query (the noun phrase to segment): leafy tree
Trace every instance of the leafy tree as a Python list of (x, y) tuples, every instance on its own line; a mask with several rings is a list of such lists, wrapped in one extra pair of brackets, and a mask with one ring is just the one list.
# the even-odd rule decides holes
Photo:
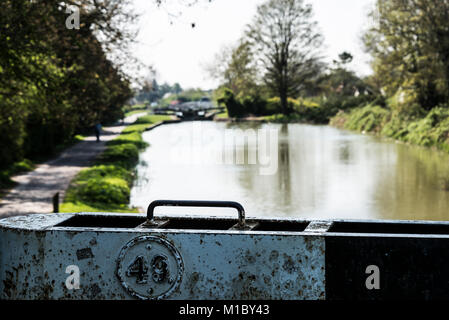
[(254, 95), (258, 90), (258, 72), (254, 54), (251, 46), (248, 40), (240, 39), (235, 47), (227, 48), (217, 55), (213, 64), (207, 70), (212, 77), (219, 80), (221, 85), (232, 90), (234, 95), (238, 98), (241, 98), (248, 95)]
[(322, 43), (322, 37), (316, 29), (316, 23), (312, 19), (312, 6), (301, 0), (269, 0), (257, 8), (257, 14), (246, 32), (254, 51), (258, 53), (259, 60), (264, 70), (263, 78), (274, 95), (279, 96), (282, 113), (288, 114), (292, 111), (288, 106), (288, 97), (296, 97), (305, 86), (307, 79), (315, 77), (321, 72), (323, 66), (318, 55), (318, 50)]
[(417, 104), (425, 110), (429, 110), (442, 103), (446, 102), (449, 96), (449, 0), (438, 1), (422, 0), (377, 0), (376, 8), (371, 14), (375, 22), (374, 26), (365, 34), (364, 41), (367, 48), (374, 58), (373, 65), (377, 78), (382, 84), (382, 88), (388, 96), (398, 95), (402, 103), (398, 104), (403, 107)]
[(348, 52), (344, 52), (339, 55), (339, 59), (333, 61), (335, 68), (331, 68), (329, 73), (322, 76), (318, 83), (326, 96), (338, 96), (345, 97), (368, 93), (372, 92), (372, 91), (363, 80), (358, 77), (355, 73), (347, 68), (347, 65), (353, 60), (353, 56)]
[(174, 92), (177, 96), (178, 95), (183, 91), (182, 88), (179, 83), (175, 83), (173, 86), (172, 91), (173, 89), (173, 94)]
[[(55, 0), (48, 1), (4, 0), (0, 12), (0, 75), (0, 148), (5, 151), (0, 154), (0, 168), (5, 168), (24, 157), (33, 157), (46, 155), (54, 151), (57, 145), (69, 141), (77, 130), (85, 130), (98, 121), (106, 122), (118, 119), (122, 114), (121, 107), (130, 96), (129, 82), (117, 64), (112, 62), (109, 56), (114, 55), (114, 50), (125, 50), (128, 41), (126, 29), (120, 25), (130, 17), (125, 9), (126, 3), (115, 0), (97, 0), (60, 2)], [(79, 30), (70, 30), (66, 28), (65, 22), (67, 15), (64, 10), (67, 4), (77, 4), (80, 8), (82, 22)]]

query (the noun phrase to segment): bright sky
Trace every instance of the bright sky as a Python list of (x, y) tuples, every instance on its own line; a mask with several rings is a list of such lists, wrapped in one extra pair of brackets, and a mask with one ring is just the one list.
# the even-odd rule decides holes
[[(204, 65), (211, 62), (216, 54), (226, 45), (232, 45), (240, 38), (246, 25), (250, 23), (258, 5), (265, 0), (214, 0), (210, 3), (206, 0), (199, 0), (197, 4), (189, 7), (177, 5), (190, 0), (167, 0), (167, 4), (158, 9), (152, 0), (134, 0), (135, 7), (142, 15), (140, 27), (140, 33), (135, 44), (134, 52), (137, 58), (147, 65), (153, 65), (157, 71), (158, 81), (172, 83), (179, 82), (183, 88), (198, 87), (205, 89), (215, 88), (218, 84), (204, 73)], [(314, 6), (315, 18), (325, 39), (325, 45), (323, 52), (329, 62), (337, 58), (338, 54), (344, 51), (350, 51), (354, 56), (354, 60), (350, 67), (360, 75), (366, 75), (370, 73), (369, 56), (364, 53), (361, 40), (361, 35), (368, 25), (368, 13), (374, 4), (374, 0), (308, 0)], [(195, 28), (190, 27), (195, 22)], [(178, 15), (181, 9), (183, 14)]]

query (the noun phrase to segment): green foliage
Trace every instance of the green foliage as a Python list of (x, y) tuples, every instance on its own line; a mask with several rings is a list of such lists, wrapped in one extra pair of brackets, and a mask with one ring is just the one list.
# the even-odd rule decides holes
[(148, 111), (148, 107), (144, 104), (136, 104), (138, 105), (126, 106), (123, 109), (124, 116), (127, 117), (136, 114), (142, 113)]
[(78, 194), (79, 198), (83, 201), (106, 204), (107, 205), (118, 205), (129, 202), (129, 197), (130, 191), (126, 181), (122, 180), (118, 178), (106, 178), (98, 180), (89, 180), (84, 184), (80, 186)]
[(376, 22), (366, 34), (364, 39), (367, 48), (374, 57), (374, 66), (375, 75), (386, 94), (391, 97), (399, 93), (404, 95), (399, 104), (401, 108), (407, 108), (415, 104), (428, 111), (446, 101), (449, 96), (449, 57), (447, 53), (449, 49), (449, 30), (447, 26), (449, 6), (449, 1), (416, 0), (412, 1), (396, 0), (378, 0), (376, 7), (372, 14)]
[(390, 112), (382, 107), (369, 105), (368, 106), (351, 111), (347, 120), (345, 124), (345, 128), (350, 130), (354, 130), (364, 132), (379, 132), (387, 119)]
[(65, 212), (88, 211), (114, 211), (121, 212), (125, 211), (129, 212), (132, 209), (127, 209), (130, 195), (130, 189), (134, 178), (134, 174), (133, 170), (138, 162), (139, 154), (139, 149), (148, 146), (143, 140), (141, 135), (144, 129), (156, 120), (165, 118), (160, 116), (147, 116), (135, 122), (142, 122), (145, 124), (135, 124), (128, 127), (135, 127), (128, 133), (123, 133), (113, 140), (108, 142), (106, 150), (98, 157), (96, 165), (88, 169), (82, 170), (71, 183), (68, 189), (64, 202), (60, 209)]
[(2, 9), (0, 13), (0, 41), (2, 45), (0, 49), (0, 147), (3, 151), (0, 155), (0, 170), (7, 169), (10, 165), (26, 157), (34, 160), (56, 153), (60, 145), (65, 145), (71, 142), (76, 132), (89, 131), (96, 122), (109, 123), (122, 117), (122, 105), (131, 95), (129, 83), (124, 76), (106, 57), (108, 44), (100, 44), (95, 34), (105, 31), (110, 37), (111, 42), (124, 40), (125, 30), (118, 31), (114, 26), (109, 25), (110, 19), (118, 19), (122, 12), (123, 4), (118, 3), (111, 7), (109, 3), (101, 4), (102, 9), (97, 11), (98, 2), (86, 1), (84, 16), (89, 17), (81, 29), (74, 32), (65, 27), (66, 14), (63, 2), (53, 0), (47, 1), (6, 0), (2, 2)]
[(91, 180), (100, 180), (106, 178), (119, 178), (125, 181), (129, 184), (131, 184), (133, 179), (133, 174), (129, 171), (119, 166), (111, 165), (97, 165), (90, 168), (80, 171), (75, 180), (74, 181), (79, 183), (79, 182)]
[(123, 205), (116, 206), (108, 205), (103, 205), (100, 203), (96, 203), (93, 205), (89, 205), (83, 202), (74, 200), (76, 201), (70, 202), (65, 202), (60, 205), (60, 212), (74, 213), (79, 212), (110, 212), (133, 213), (138, 213), (138, 210), (134, 208), (129, 208)]
[(244, 111), (242, 104), (237, 101), (232, 90), (228, 89), (225, 89), (222, 97), (218, 99), (218, 103), (220, 104), (224, 104), (226, 106), (227, 112), (230, 117), (242, 117), (246, 115), (247, 115), (247, 113), (245, 109)]
[(331, 124), (351, 130), (370, 132), (420, 146), (435, 147), (449, 152), (449, 110), (445, 107), (434, 108), (426, 116), (416, 119), (410, 118), (398, 113), (394, 113), (387, 109), (376, 106), (369, 105), (365, 107), (355, 109), (349, 112), (341, 112), (332, 119)]
[(263, 81), (270, 90), (271, 94), (280, 98), (281, 113), (287, 114), (292, 111), (288, 106), (288, 97), (297, 96), (310, 80), (319, 77), (323, 67), (318, 51), (322, 44), (322, 37), (317, 28), (313, 16), (312, 5), (308, 4), (301, 0), (267, 0), (258, 7), (256, 14), (246, 33), (249, 43), (257, 59), (263, 63)]
[(133, 168), (137, 164), (139, 155), (139, 150), (135, 144), (127, 143), (123, 143), (125, 144), (110, 145), (103, 153), (100, 157), (101, 163), (109, 164), (113, 164), (119, 166), (129, 169)]
[(104, 208), (109, 207), (115, 208), (126, 205), (129, 201), (130, 187), (133, 178), (131, 173), (127, 170), (119, 166), (111, 165), (99, 165), (88, 169), (82, 170), (71, 183), (65, 198), (65, 203), (74, 203), (79, 202), (87, 204), (93, 207), (100, 207)]
[(276, 113), (277, 109), (276, 103), (272, 101), (271, 102), (264, 99), (258, 95), (248, 96), (244, 96), (240, 99), (236, 98), (232, 90), (227, 88), (223, 90), (223, 96), (217, 100), (219, 104), (224, 104), (226, 107), (228, 115), (233, 118), (239, 118), (251, 115), (256, 116), (260, 116), (272, 114)]
[(154, 124), (161, 121), (168, 120), (171, 118), (169, 116), (161, 115), (146, 115), (148, 116), (143, 116), (137, 119), (135, 123), (136, 124)]
[[(213, 64), (208, 67), (208, 71), (212, 78), (219, 80), (221, 84), (220, 88), (228, 88), (233, 91), (236, 97), (239, 99), (245, 96), (255, 96), (258, 90), (258, 71), (256, 63), (255, 55), (249, 42), (241, 38), (235, 46), (220, 51), (217, 55)], [(219, 92), (220, 97), (224, 92)]]
[(36, 166), (31, 161), (27, 159), (22, 159), (24, 160), (20, 161), (14, 163), (8, 168), (4, 170), (0, 171), (0, 190), (5, 189), (12, 187), (15, 183), (9, 178), (12, 176), (21, 173), (33, 170)]
[(108, 143), (106, 144), (110, 146), (114, 145), (133, 144), (140, 150), (145, 148), (149, 145), (147, 143), (143, 141), (142, 137), (138, 130), (133, 132), (124, 134), (121, 135), (117, 138), (111, 141), (106, 142)]

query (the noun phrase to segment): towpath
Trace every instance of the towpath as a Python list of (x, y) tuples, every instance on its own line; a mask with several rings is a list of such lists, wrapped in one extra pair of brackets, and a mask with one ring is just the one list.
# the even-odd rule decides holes
[(95, 136), (91, 136), (87, 137), (82, 141), (67, 149), (54, 159), (39, 165), (32, 171), (15, 176), (11, 179), (17, 183), (15, 187), (6, 194), (2, 199), (0, 203), (0, 219), (6, 217), (34, 213), (49, 213), (53, 211), (52, 200), (53, 196), (58, 192), (60, 193), (60, 198), (63, 199), (65, 190), (68, 188), (70, 182), (79, 171), (91, 165), (92, 161), (105, 149), (107, 141), (111, 140), (118, 136), (123, 129), (145, 113), (139, 113), (125, 118), (123, 124), (103, 128), (100, 142), (96, 142)]

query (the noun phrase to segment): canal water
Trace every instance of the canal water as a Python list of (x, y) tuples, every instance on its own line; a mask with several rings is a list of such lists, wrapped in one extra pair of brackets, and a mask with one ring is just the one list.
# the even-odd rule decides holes
[[(317, 219), (326, 218), (377, 219), (449, 220), (449, 191), (444, 186), (449, 183), (449, 156), (440, 152), (341, 130), (332, 127), (300, 124), (278, 124), (203, 122), (185, 122), (162, 126), (145, 133), (142, 138), (151, 145), (140, 156), (140, 162), (137, 168), (137, 178), (131, 192), (131, 205), (145, 209), (151, 201), (158, 199), (197, 200), (227, 200), (238, 201), (245, 207), (247, 216), (262, 217), (283, 217)], [(227, 215), (234, 214), (222, 209), (187, 208), (158, 208), (155, 213), (170, 212), (185, 212), (190, 214)]]

